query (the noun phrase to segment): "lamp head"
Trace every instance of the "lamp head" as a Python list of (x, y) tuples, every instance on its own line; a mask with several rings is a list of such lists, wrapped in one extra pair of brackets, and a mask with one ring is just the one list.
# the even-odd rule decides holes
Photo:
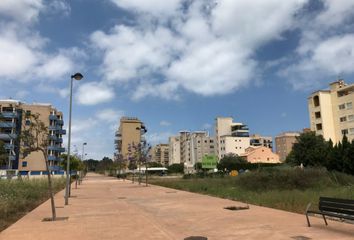
[(76, 73), (70, 77), (73, 78), (76, 80), (81, 80), (83, 77), (84, 76), (80, 73)]

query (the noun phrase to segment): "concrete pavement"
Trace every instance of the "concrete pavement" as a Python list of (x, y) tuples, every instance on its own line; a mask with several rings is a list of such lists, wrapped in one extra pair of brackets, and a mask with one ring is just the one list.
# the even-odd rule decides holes
[(293, 239), (297, 240), (316, 239), (348, 239), (354, 240), (354, 225), (335, 221), (329, 221), (329, 226), (325, 226), (321, 218), (311, 217), (312, 228), (307, 228), (305, 216), (278, 210), (251, 205), (248, 210), (229, 211), (223, 208), (229, 206), (245, 206), (244, 203), (155, 186), (144, 187), (144, 185), (132, 184), (129, 180), (123, 181), (90, 173), (78, 188), (73, 190), (68, 206), (64, 206), (64, 190), (56, 195), (57, 217), (68, 217), (67, 219), (53, 222), (42, 222), (43, 218), (50, 217), (50, 201), (46, 202), (18, 221), (0, 234), (0, 240), (12, 240), (27, 239), (44, 240), (83, 239), (87, 240), (110, 239), (121, 240), (138, 239), (184, 239), (194, 236), (201, 236), (209, 239)]

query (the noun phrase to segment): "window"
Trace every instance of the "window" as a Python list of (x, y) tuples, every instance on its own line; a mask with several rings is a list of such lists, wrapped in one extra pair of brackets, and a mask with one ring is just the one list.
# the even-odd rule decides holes
[(347, 121), (354, 121), (354, 115), (348, 115), (347, 117)]
[(321, 112), (315, 112), (315, 115), (316, 119), (321, 118)]
[(316, 129), (317, 131), (322, 130), (322, 124), (316, 124)]
[(27, 167), (27, 161), (23, 161), (22, 163), (22, 167)]
[(343, 135), (347, 135), (348, 133), (348, 129), (344, 129), (341, 131)]
[(340, 122), (344, 122), (348, 120), (347, 119), (345, 115), (344, 117), (340, 117)]
[(346, 103), (346, 109), (352, 109), (352, 102), (348, 102), (350, 103)]
[(338, 106), (339, 108), (339, 110), (341, 110), (345, 109), (345, 104), (342, 104)]
[(316, 107), (320, 105), (319, 98), (319, 96), (314, 96), (313, 99), (314, 106)]

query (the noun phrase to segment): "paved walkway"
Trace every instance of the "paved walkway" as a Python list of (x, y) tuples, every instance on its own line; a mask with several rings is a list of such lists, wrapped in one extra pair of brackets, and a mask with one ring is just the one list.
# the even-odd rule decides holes
[(0, 240), (7, 240), (31, 239), (40, 240), (69, 240), (73, 239), (96, 240), (113, 239), (117, 240), (134, 239), (155, 239), (183, 239), (193, 236), (203, 236), (209, 240), (216, 239), (293, 239), (297, 240), (316, 239), (328, 239), (332, 240), (345, 239), (354, 240), (354, 225), (329, 220), (329, 226), (325, 226), (322, 219), (311, 217), (312, 227), (308, 229), (304, 215), (297, 214), (251, 205), (249, 210), (231, 211), (223, 209), (228, 206), (244, 206), (243, 203), (202, 195), (155, 186), (144, 187), (130, 182), (93, 174), (89, 174), (82, 185), (72, 191), (73, 197), (69, 200), (69, 205), (64, 207), (63, 191), (56, 195), (57, 217), (69, 217), (65, 220), (52, 222), (41, 222), (43, 218), (50, 217), (50, 201), (46, 202), (24, 217), (0, 234)]

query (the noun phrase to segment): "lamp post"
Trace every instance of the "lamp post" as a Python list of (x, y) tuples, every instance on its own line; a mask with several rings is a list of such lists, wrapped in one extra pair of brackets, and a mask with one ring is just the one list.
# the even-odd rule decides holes
[(71, 124), (72, 106), (72, 95), (73, 81), (74, 79), (79, 81), (80, 80), (84, 77), (83, 76), (81, 73), (76, 73), (73, 75), (71, 75), (70, 88), (70, 96), (69, 115), (69, 121), (68, 140), (68, 148), (67, 157), (66, 176), (66, 180), (65, 199), (65, 205), (68, 205), (69, 192), (70, 184), (70, 153), (71, 135)]
[[(143, 125), (140, 126), (142, 127), (136, 127), (136, 130), (140, 131), (140, 142), (137, 147), (138, 153), (139, 172), (139, 186), (141, 183), (141, 161), (142, 156), (141, 156), (144, 150), (146, 142), (145, 139), (143, 142), (141, 139), (141, 135), (146, 133), (147, 131), (146, 127)], [(145, 167), (146, 168), (145, 172), (146, 178), (147, 176), (147, 164), (146, 162)], [(144, 155), (143, 157), (145, 157)]]
[(81, 160), (84, 161), (84, 155), (85, 157), (84, 150), (84, 146), (88, 144), (85, 142), (82, 144), (82, 155)]
[[(81, 160), (83, 165), (84, 163), (83, 164), (84, 160), (86, 154), (84, 152), (84, 148), (86, 144), (87, 146), (87, 144), (85, 141), (82, 145), (82, 155)], [(83, 174), (81, 170), (79, 173), (79, 186), (81, 184), (82, 180), (82, 176)]]

